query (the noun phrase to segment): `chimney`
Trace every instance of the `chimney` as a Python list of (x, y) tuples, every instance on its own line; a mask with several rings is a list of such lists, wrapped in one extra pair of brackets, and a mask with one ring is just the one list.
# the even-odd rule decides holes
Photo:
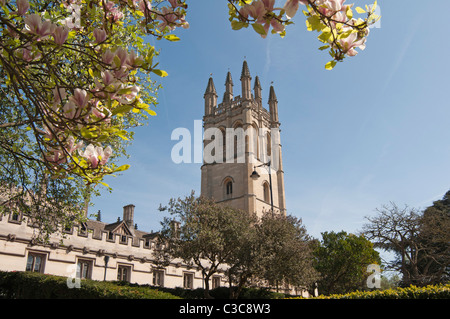
[(123, 219), (126, 223), (130, 229), (132, 229), (134, 224), (134, 210), (135, 206), (133, 204), (129, 204), (129, 205), (123, 207)]

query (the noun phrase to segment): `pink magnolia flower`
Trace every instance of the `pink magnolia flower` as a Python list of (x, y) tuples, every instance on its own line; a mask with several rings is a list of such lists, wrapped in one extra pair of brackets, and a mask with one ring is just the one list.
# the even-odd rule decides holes
[(37, 35), (41, 38), (45, 37), (52, 34), (54, 31), (56, 27), (52, 22), (48, 21), (46, 21), (42, 22), (41, 17), (37, 14), (29, 14), (31, 15), (27, 15), (24, 19), (25, 23), (25, 30), (30, 33)]
[(264, 4), (261, 0), (258, 0), (249, 5), (248, 9), (250, 16), (251, 16), (259, 23), (264, 23), (264, 15), (265, 15), (267, 11)]
[(103, 82), (104, 85), (107, 86), (111, 84), (115, 81), (115, 77), (113, 75), (109, 70), (104, 70), (106, 71), (102, 71), (101, 74)]
[(53, 37), (56, 44), (60, 46), (63, 44), (64, 44), (68, 37), (69, 31), (66, 27), (62, 26), (58, 26), (53, 33)]
[(75, 103), (78, 107), (83, 108), (85, 107), (88, 102), (90, 98), (87, 91), (78, 88), (74, 90), (74, 95), (69, 98), (69, 100)]
[(71, 154), (76, 150), (82, 147), (83, 145), (83, 141), (81, 141), (76, 144), (75, 145), (75, 140), (73, 136), (69, 136), (69, 137), (67, 140), (67, 144), (66, 151), (70, 154)]
[(96, 148), (93, 144), (89, 144), (86, 148), (84, 152), (83, 152), (79, 150), (79, 155), (85, 158), (89, 161), (92, 168), (97, 168), (98, 164), (98, 154)]
[(125, 49), (121, 47), (116, 50), (115, 54), (118, 58), (120, 62), (120, 64), (116, 66), (118, 67), (121, 67), (125, 65), (128, 58), (128, 51)]
[(163, 30), (167, 26), (170, 30), (174, 30), (176, 26), (176, 22), (178, 19), (178, 17), (171, 8), (163, 7), (159, 13), (157, 19), (163, 21), (159, 23), (158, 28), (159, 30)]
[(362, 50), (366, 49), (365, 48), (365, 44), (366, 38), (358, 39), (358, 35), (356, 32), (352, 33), (347, 37), (339, 40), (343, 52), (350, 56), (355, 56), (359, 53), (355, 50), (355, 48), (359, 48)]
[(101, 147), (97, 147), (97, 152), (100, 160), (100, 164), (103, 165), (105, 165), (112, 154), (112, 148), (109, 146), (107, 146), (104, 150)]
[(93, 34), (96, 40), (94, 41), (97, 43), (101, 43), (105, 41), (107, 37), (107, 36), (106, 32), (102, 29), (96, 28), (93, 32)]
[(114, 2), (106, 2), (105, 6), (104, 6), (108, 15), (108, 17), (112, 18), (112, 21), (115, 22), (123, 18), (123, 13), (117, 6), (116, 7)]
[(178, 1), (179, 0), (168, 0), (172, 7), (172, 8), (176, 9), (175, 8), (179, 6)]
[(34, 61), (40, 58), (43, 55), (39, 52), (33, 52), (31, 46), (28, 45), (22, 49), (22, 59), (23, 59), (28, 62)]
[(139, 8), (139, 9), (145, 13), (146, 11), (150, 11), (152, 9), (151, 0), (133, 0), (135, 6)]
[(344, 1), (346, 0), (319, 0), (318, 3), (318, 4), (323, 5), (329, 9), (335, 12), (339, 11), (342, 9)]
[(128, 55), (127, 62), (126, 60), (127, 65), (131, 67), (131, 68), (135, 68), (140, 66), (143, 62), (144, 61), (143, 58), (136, 55), (135, 51), (132, 50)]
[(100, 110), (98, 108), (94, 107), (92, 110), (93, 115), (100, 119), (104, 119), (106, 117), (105, 113), (104, 113)]
[(112, 150), (110, 146), (106, 147), (104, 151), (102, 147), (95, 147), (93, 144), (89, 144), (86, 148), (84, 152), (83, 152), (79, 150), (79, 155), (87, 159), (90, 163), (92, 168), (97, 168), (98, 164), (103, 165), (107, 162), (109, 158), (112, 154)]
[[(76, 116), (77, 112), (77, 107), (75, 103), (71, 100), (70, 100), (64, 105), (63, 110), (63, 112), (66, 118), (71, 119), (72, 119)], [(78, 113), (80, 113), (79, 111)]]
[(308, 0), (287, 0), (283, 8), (285, 11), (286, 17), (289, 19), (291, 19), (296, 13), (299, 7), (299, 3), (306, 5), (308, 4)]
[(61, 164), (65, 162), (66, 162), (66, 158), (61, 150), (54, 149), (50, 149), (48, 155), (45, 157), (47, 161), (57, 165)]
[(262, 2), (263, 2), (266, 9), (266, 10), (271, 11), (273, 11), (274, 6), (275, 2), (275, 0), (262, 0)]
[(140, 87), (136, 86), (130, 86), (125, 88), (128, 92), (117, 97), (117, 101), (123, 104), (131, 104), (136, 98), (140, 90)]
[(113, 61), (115, 54), (111, 51), (108, 48), (103, 54), (102, 58), (104, 63), (110, 65), (114, 62)]
[(28, 0), (18, 0), (16, 1), (17, 7), (17, 13), (22, 16), (25, 15), (26, 12), (30, 7)]
[[(272, 19), (270, 22), (270, 24), (277, 33), (280, 33), (284, 31), (285, 30), (285, 26), (282, 23), (275, 19)], [(267, 30), (266, 33), (267, 35)]]
[(56, 86), (52, 91), (53, 91), (53, 105), (54, 107), (59, 104), (60, 104), (63, 99), (65, 99), (67, 95), (65, 89), (63, 88), (59, 88), (59, 90)]

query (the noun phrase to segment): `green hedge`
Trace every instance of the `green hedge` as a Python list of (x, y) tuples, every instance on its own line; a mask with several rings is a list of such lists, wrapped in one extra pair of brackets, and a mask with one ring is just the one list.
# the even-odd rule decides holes
[(80, 288), (68, 288), (67, 281), (67, 277), (55, 276), (29, 272), (0, 272), (0, 298), (29, 299), (39, 298), (40, 299), (178, 299), (180, 298), (169, 293), (160, 291), (156, 289), (149, 289), (146, 287), (121, 285), (114, 282), (108, 282), (88, 280), (81, 280)]
[[(0, 271), (0, 298), (31, 299), (35, 298), (44, 299), (200, 299), (204, 298), (204, 289), (200, 288), (194, 290), (190, 290), (181, 288), (170, 288), (156, 287), (148, 285), (141, 285), (124, 282), (109, 282), (89, 280), (81, 280), (80, 288), (68, 288), (67, 283), (67, 277), (48, 275), (30, 272), (4, 272)], [(243, 288), (241, 293), (238, 299), (279, 299), (287, 297), (283, 294), (270, 291), (266, 289)], [(229, 299), (229, 287), (220, 287), (209, 291), (211, 296), (216, 299)]]
[[(133, 287), (147, 287), (150, 289), (157, 289), (160, 291), (166, 292), (179, 297), (183, 299), (204, 299), (204, 289), (202, 288), (192, 289), (194, 290), (179, 288), (181, 287), (176, 288), (158, 287), (147, 285), (141, 285), (123, 282), (118, 283), (118, 285)], [(286, 294), (274, 292), (267, 289), (243, 288), (240, 294), (238, 299), (282, 299), (288, 296)], [(209, 292), (210, 296), (215, 299), (229, 299), (229, 287), (218, 287), (220, 288), (211, 289)]]
[(450, 299), (450, 284), (445, 285), (432, 285), (424, 287), (420, 287), (412, 286), (404, 288), (399, 288), (382, 290), (364, 291), (358, 291), (346, 294), (341, 295), (337, 294), (326, 296), (321, 295), (311, 299)]

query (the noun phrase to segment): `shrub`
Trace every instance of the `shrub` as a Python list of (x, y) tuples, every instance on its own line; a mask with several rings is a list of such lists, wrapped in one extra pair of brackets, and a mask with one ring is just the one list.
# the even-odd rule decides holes
[(180, 299), (169, 293), (146, 287), (121, 285), (114, 282), (106, 282), (90, 280), (82, 280), (79, 288), (68, 288), (67, 283), (67, 277), (57, 276), (28, 272), (0, 272), (0, 295), (2, 298), (27, 299), (32, 299), (36, 298), (43, 299)]
[(346, 294), (335, 294), (327, 296), (321, 295), (311, 299), (450, 299), (450, 283), (445, 285), (432, 285), (424, 287), (408, 286), (410, 287), (381, 290), (365, 291), (358, 291)]

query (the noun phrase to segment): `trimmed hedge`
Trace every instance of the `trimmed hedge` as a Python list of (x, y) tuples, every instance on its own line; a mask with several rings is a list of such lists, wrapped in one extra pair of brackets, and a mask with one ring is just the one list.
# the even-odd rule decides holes
[[(176, 288), (158, 287), (147, 285), (142, 285), (134, 284), (126, 282), (119, 282), (118, 285), (133, 287), (147, 287), (150, 289), (157, 289), (160, 291), (166, 292), (179, 297), (183, 299), (204, 299), (204, 288), (199, 288), (191, 290), (178, 287)], [(261, 288), (260, 289), (254, 288), (243, 288), (240, 294), (238, 299), (282, 299), (288, 297), (288, 295), (281, 293), (274, 292), (267, 289)], [(218, 287), (209, 291), (210, 296), (215, 299), (229, 299), (229, 287)]]
[(115, 282), (108, 282), (89, 280), (81, 280), (80, 288), (69, 288), (67, 284), (67, 277), (48, 275), (30, 272), (0, 272), (0, 298), (19, 299), (33, 299), (37, 298), (42, 299), (181, 299), (169, 293), (160, 291), (156, 289), (149, 289), (146, 287), (121, 285)]
[(450, 299), (450, 284), (445, 285), (432, 285), (424, 287), (410, 286), (410, 287), (390, 289), (383, 290), (363, 291), (358, 291), (346, 294), (341, 295), (337, 294), (326, 296), (321, 295), (310, 299)]
[[(129, 299), (204, 299), (204, 289), (200, 288), (193, 290), (178, 288), (170, 288), (156, 287), (148, 285), (141, 285), (124, 282), (114, 282), (87, 280), (81, 280), (80, 288), (68, 288), (67, 283), (67, 277), (41, 274), (30, 272), (4, 272), (0, 271), (0, 298), (17, 299)], [(265, 289), (243, 288), (241, 293), (238, 299), (281, 299), (288, 296)], [(229, 287), (220, 287), (215, 289), (210, 290), (210, 295), (216, 299), (229, 299)]]

